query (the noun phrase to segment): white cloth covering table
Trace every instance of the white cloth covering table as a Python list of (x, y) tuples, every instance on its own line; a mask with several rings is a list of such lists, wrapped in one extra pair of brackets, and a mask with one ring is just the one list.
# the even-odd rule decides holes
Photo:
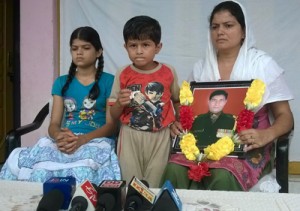
[[(237, 210), (242, 211), (264, 210), (265, 211), (295, 211), (300, 210), (300, 194), (271, 193), (249, 192), (236, 192), (218, 191), (184, 190), (176, 189), (177, 192), (183, 204), (183, 211), (189, 211), (212, 210), (233, 211)], [(0, 180), (0, 211), (31, 211), (36, 210), (38, 204), (42, 196), (42, 183), (36, 183), (16, 181), (8, 181)], [(156, 194), (160, 189), (153, 189)]]

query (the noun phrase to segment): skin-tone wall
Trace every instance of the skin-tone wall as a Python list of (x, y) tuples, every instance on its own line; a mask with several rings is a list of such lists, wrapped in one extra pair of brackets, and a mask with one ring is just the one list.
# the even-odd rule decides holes
[[(20, 0), (20, 48), (21, 62), (20, 66), (21, 76), (21, 125), (27, 124), (32, 122), (35, 116), (42, 107), (48, 102), (51, 97), (51, 90), (52, 84), (57, 75), (57, 60), (56, 60), (58, 53), (57, 25), (56, 12), (57, 8), (56, 4), (57, 0)], [(41, 128), (30, 134), (22, 136), (22, 146), (26, 146), (33, 145), (38, 139), (40, 137), (47, 135), (47, 129), (49, 121), (45, 121)]]

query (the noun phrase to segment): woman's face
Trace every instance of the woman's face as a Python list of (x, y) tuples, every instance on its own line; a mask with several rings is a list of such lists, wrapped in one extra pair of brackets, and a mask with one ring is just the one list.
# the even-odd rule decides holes
[(213, 17), (210, 30), (212, 43), (219, 53), (223, 51), (228, 52), (232, 50), (238, 50), (241, 46), (243, 38), (244, 40), (245, 35), (244, 31), (241, 26), (236, 19), (229, 11), (225, 10), (226, 11), (222, 11), (215, 13), (214, 17)]

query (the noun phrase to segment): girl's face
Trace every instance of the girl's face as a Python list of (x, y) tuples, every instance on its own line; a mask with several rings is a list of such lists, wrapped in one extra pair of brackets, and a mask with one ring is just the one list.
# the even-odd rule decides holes
[(133, 63), (136, 68), (143, 70), (150, 70), (156, 67), (156, 63), (153, 62), (155, 56), (160, 50), (162, 46), (160, 42), (157, 46), (152, 40), (148, 39), (146, 40), (128, 40), (128, 41), (124, 46), (126, 49), (128, 53), (130, 59)]
[(222, 11), (215, 13), (211, 25), (210, 34), (211, 32), (211, 39), (214, 46), (217, 50), (218, 52), (235, 50), (239, 50), (240, 47), (245, 36), (245, 32), (243, 30), (241, 26), (233, 15), (228, 11)]
[(71, 46), (71, 53), (72, 59), (75, 65), (79, 68), (87, 68), (91, 66), (95, 66), (95, 63), (98, 57), (102, 54), (102, 50), (97, 51), (91, 43), (78, 39), (74, 39)]

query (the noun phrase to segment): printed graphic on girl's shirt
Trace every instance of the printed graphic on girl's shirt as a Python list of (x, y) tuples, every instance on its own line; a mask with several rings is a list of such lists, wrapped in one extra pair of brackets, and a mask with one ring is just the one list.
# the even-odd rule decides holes
[(66, 113), (66, 119), (74, 119), (74, 115), (73, 113), (76, 109), (77, 108), (76, 103), (76, 101), (72, 98), (65, 98), (64, 101), (64, 105)]
[(85, 120), (92, 120), (94, 115), (95, 115), (95, 110), (92, 108), (95, 108), (96, 102), (96, 100), (93, 100), (87, 97), (86, 96), (83, 102), (83, 108), (81, 110), (79, 115), (80, 119)]
[[(84, 124), (87, 126), (91, 126), (95, 128), (99, 127), (99, 123), (90, 120), (94, 120), (93, 119), (96, 114), (95, 108), (96, 110), (96, 100), (89, 99), (87, 95), (82, 102), (82, 106), (78, 111), (77, 106), (78, 108), (77, 103), (78, 104), (75, 99), (71, 98), (66, 98), (64, 99), (64, 103), (66, 115), (66, 126)], [(85, 120), (89, 120), (90, 121), (83, 121)]]
[(148, 131), (159, 130), (162, 126), (161, 121), (162, 123), (162, 117), (163, 107), (164, 103), (161, 101), (162, 95), (163, 97), (164, 88), (162, 84), (158, 82), (151, 82), (145, 87), (144, 94), (143, 94), (141, 89), (141, 85), (137, 84), (126, 88), (132, 90), (130, 107), (133, 109), (132, 114), (129, 125), (134, 128), (138, 130)]

